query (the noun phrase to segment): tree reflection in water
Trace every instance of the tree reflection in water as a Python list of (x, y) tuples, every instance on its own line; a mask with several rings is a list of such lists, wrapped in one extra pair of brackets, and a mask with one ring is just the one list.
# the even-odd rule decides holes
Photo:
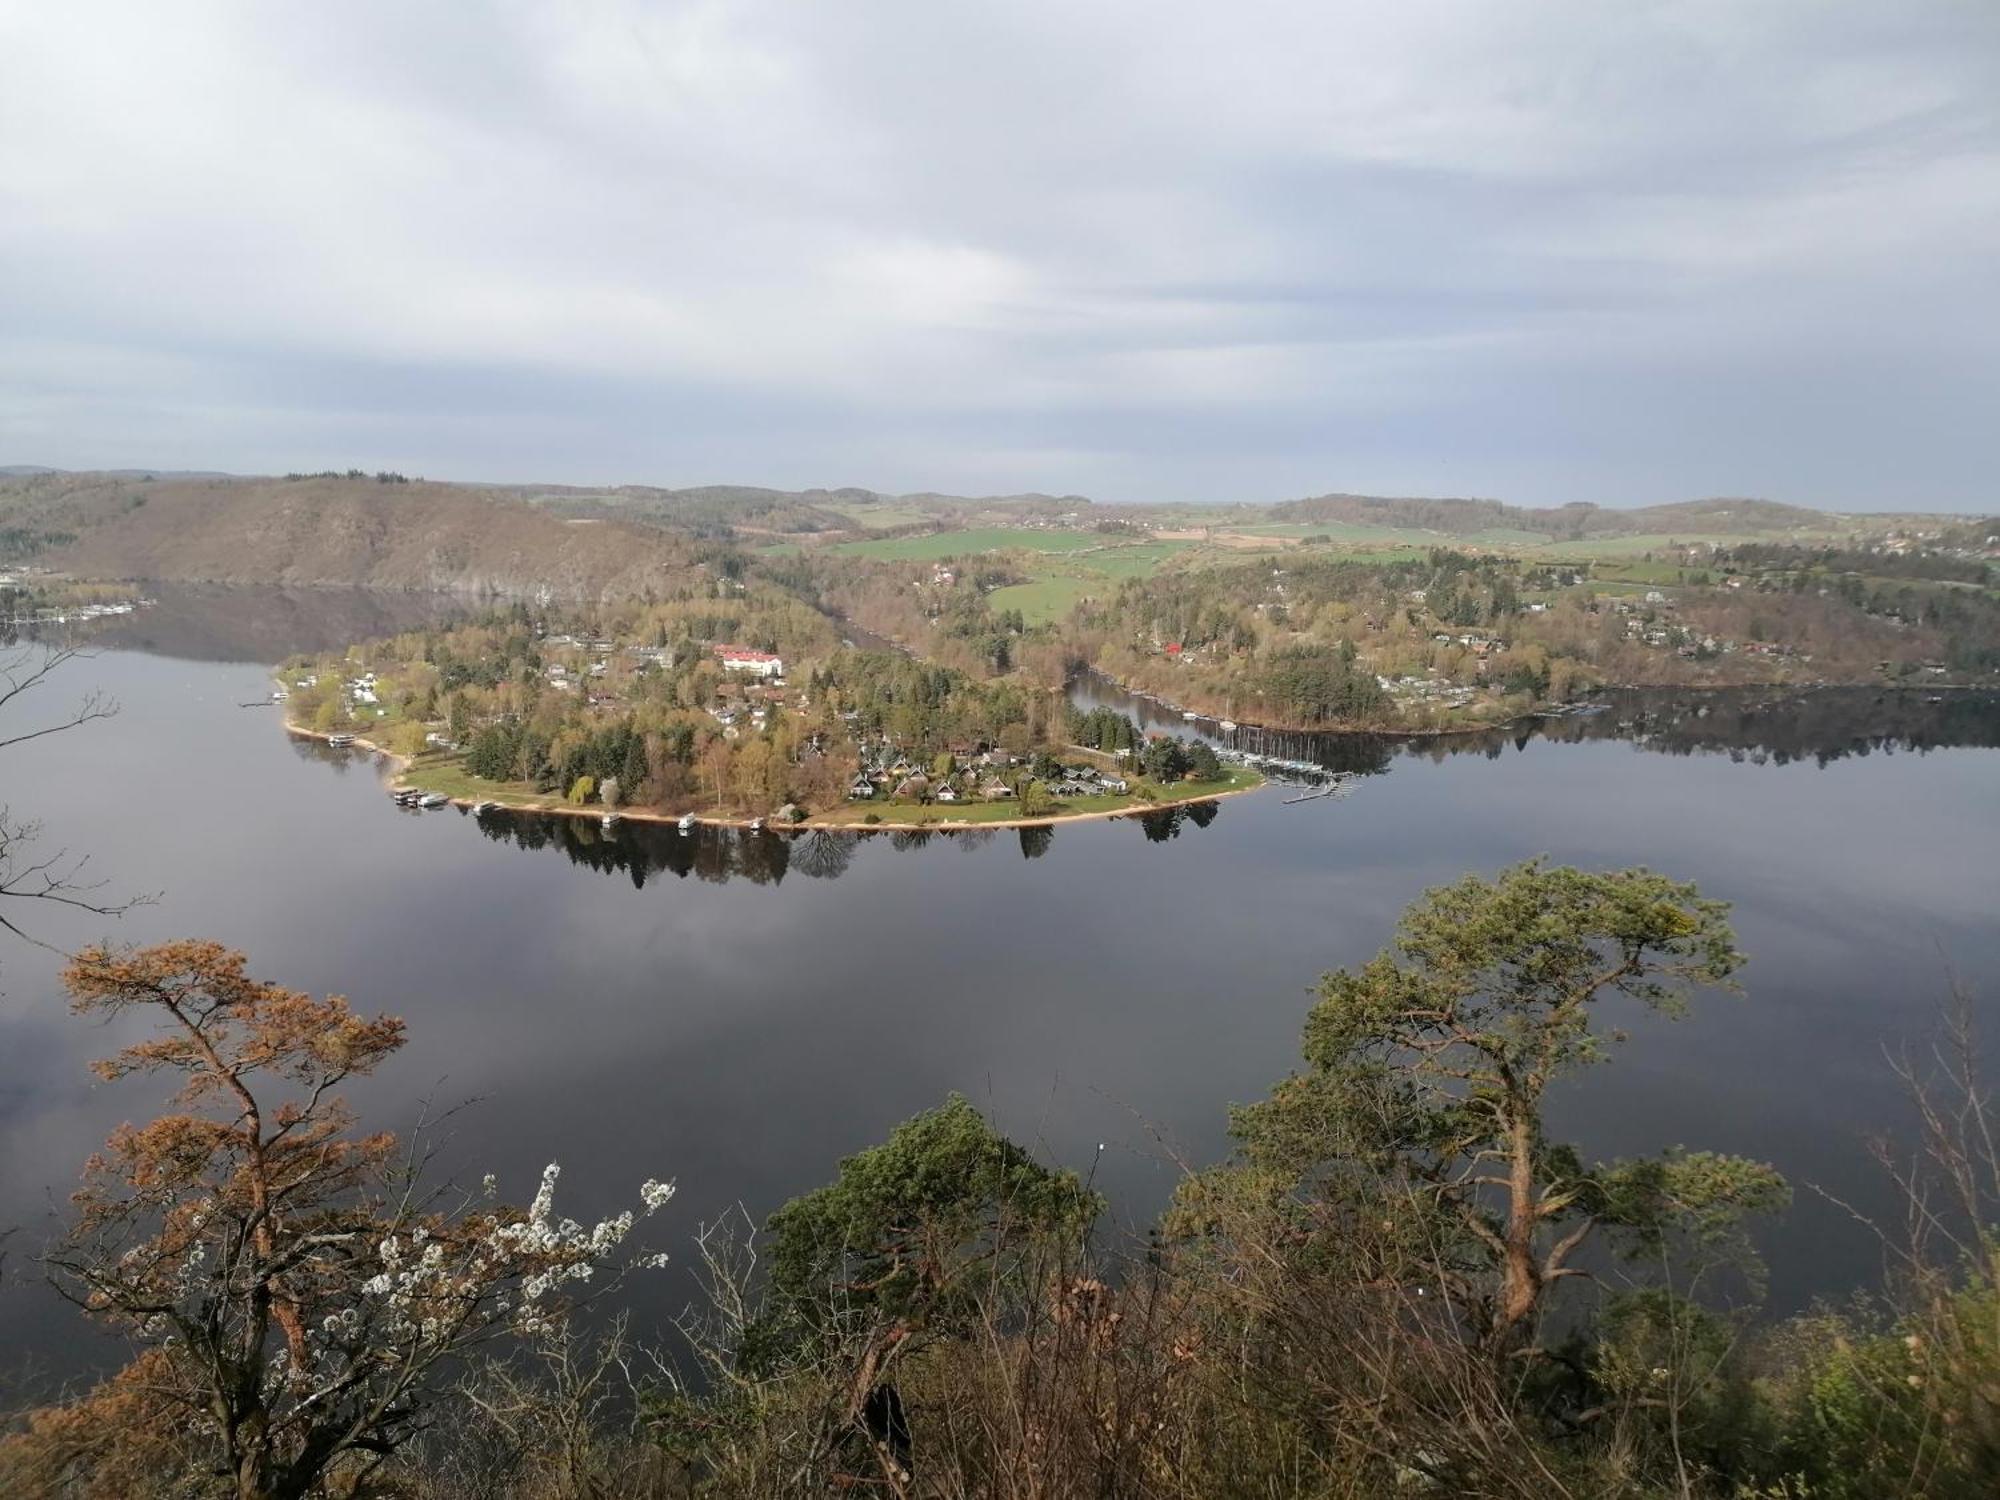
[[(1732, 690), (1697, 693), (1627, 692), (1601, 696), (1602, 711), (1527, 721), (1484, 733), (1419, 739), (1369, 735), (1269, 736), (1265, 753), (1309, 760), (1333, 770), (1382, 775), (1400, 757), (1499, 756), (1531, 750), (1534, 741), (1624, 740), (1640, 751), (1674, 755), (1717, 754), (1753, 764), (1811, 761), (1821, 766), (1852, 756), (1925, 751), (1952, 746), (2000, 748), (2000, 692), (1830, 688), (1783, 694), (1769, 690)], [(486, 838), (526, 849), (553, 848), (593, 870), (628, 876), (637, 888), (661, 873), (719, 883), (735, 879), (776, 887), (792, 869), (811, 879), (834, 879), (847, 872), (862, 844), (873, 841), (907, 854), (941, 842), (969, 852), (995, 843), (1003, 829), (911, 827), (862, 831), (756, 832), (702, 824), (685, 836), (670, 824), (626, 822), (608, 832), (593, 818), (497, 811), (475, 817)], [(1147, 843), (1169, 843), (1186, 828), (1207, 829), (1224, 811), (1222, 802), (1206, 802), (1131, 814)], [(297, 754), (344, 769), (369, 753), (331, 749), (319, 741), (294, 741)], [(1054, 843), (1053, 826), (1015, 828), (1022, 857), (1040, 859)]]
[[(1023, 858), (1040, 858), (1052, 845), (1056, 829), (1046, 826), (1005, 829), (972, 827), (848, 831), (814, 828), (794, 832), (750, 831), (700, 823), (686, 835), (670, 824), (624, 822), (607, 832), (595, 818), (500, 810), (478, 813), (456, 808), (459, 816), (471, 818), (486, 839), (528, 850), (555, 850), (577, 864), (608, 874), (624, 874), (638, 889), (662, 873), (719, 883), (734, 879), (775, 886), (792, 870), (812, 879), (835, 879), (847, 872), (862, 844), (874, 842), (906, 854), (938, 844), (970, 852), (994, 846), (1004, 833), (1016, 833)], [(1173, 838), (1184, 823), (1207, 828), (1222, 811), (1217, 804), (1201, 804), (1135, 815), (1148, 842)], [(306, 741), (316, 758), (345, 758), (349, 754)]]
[[(1253, 727), (1201, 735), (1216, 746), (1285, 759), (1310, 761), (1328, 770), (1369, 775), (1387, 772), (1398, 757), (1421, 757), (1435, 761), (1470, 753), (1496, 759), (1508, 750), (1525, 751), (1537, 738), (1566, 743), (1601, 740), (1626, 740), (1642, 750), (1674, 755), (1719, 754), (1753, 764), (1811, 761), (1822, 766), (1851, 756), (1951, 747), (2000, 748), (2000, 689), (1882, 687), (1625, 689), (1597, 694), (1582, 712), (1524, 718), (1493, 729), (1431, 736), (1267, 731)], [(1107, 706), (1132, 715), (1141, 724), (1177, 734), (1203, 731), (1203, 722), (1188, 723), (1087, 674), (1072, 684), (1072, 698), (1083, 707)]]

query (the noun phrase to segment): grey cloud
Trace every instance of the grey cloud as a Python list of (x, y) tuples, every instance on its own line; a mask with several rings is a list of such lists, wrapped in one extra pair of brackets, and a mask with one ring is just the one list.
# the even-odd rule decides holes
[(1839, 507), (1992, 507), (1982, 427), (1999, 388), (2000, 9), (1975, 3), (1421, 5), (796, 6), (752, 3), (168, 8), (81, 0), (0, 21), (11, 86), (0, 97), (0, 459), (249, 469), (384, 464), (440, 476), (1075, 490), (1115, 499), (1267, 498), (1331, 488), (1633, 502), (1729, 491)]

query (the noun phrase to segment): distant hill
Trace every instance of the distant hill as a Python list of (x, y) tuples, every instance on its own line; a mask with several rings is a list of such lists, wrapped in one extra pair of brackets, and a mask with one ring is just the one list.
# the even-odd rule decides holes
[(557, 486), (524, 487), (516, 492), (531, 503), (565, 516), (628, 519), (709, 536), (724, 536), (738, 530), (806, 534), (852, 530), (859, 524), (851, 511), (870, 507), (922, 511), (941, 521), (965, 512), (1000, 512), (1023, 517), (1069, 513), (1092, 505), (1081, 496), (1054, 497), (1037, 493), (974, 497), (928, 492), (889, 494), (856, 487), (818, 488), (790, 491), (751, 486), (709, 485), (674, 489), (631, 485), (597, 489)]
[[(1010, 524), (1033, 518), (1117, 515), (1161, 526), (1176, 524), (1176, 506), (1095, 507), (1084, 497), (1037, 494), (967, 497), (928, 492), (895, 495), (859, 488), (784, 490), (723, 484), (687, 488), (466, 485), (359, 474), (264, 477), (69, 472), (25, 469), (0, 476), (0, 564), (32, 561), (85, 575), (182, 581), (465, 591), (607, 598), (709, 583), (695, 568), (719, 541), (755, 546), (773, 537), (866, 530), (873, 535)], [(1583, 504), (1534, 509), (1487, 499), (1328, 494), (1271, 505), (1221, 507), (1248, 520), (1364, 524), (1470, 539), (1509, 533), (1558, 541), (1648, 535), (1822, 539), (1920, 524), (1964, 526), (1967, 518), (1841, 515), (1755, 499), (1715, 498), (1629, 509)]]
[(1501, 529), (1533, 532), (1556, 540), (1600, 536), (1663, 533), (1698, 534), (1762, 534), (1792, 530), (1826, 531), (1846, 526), (1850, 517), (1759, 499), (1713, 498), (1634, 508), (1607, 508), (1584, 502), (1553, 508), (1520, 507), (1489, 499), (1455, 498), (1401, 498), (1331, 494), (1280, 503), (1269, 508), (1273, 519), (1298, 523), (1337, 522), (1430, 530), (1454, 537)]
[[(185, 479), (190, 478), (225, 478), (236, 477), (224, 471), (192, 471), (132, 468), (125, 469), (82, 471), (103, 478)], [(35, 465), (0, 465), (0, 478), (58, 475), (80, 472)]]
[(100, 475), (43, 475), (0, 481), (0, 537), (17, 532), (46, 538), (37, 561), (82, 575), (207, 582), (465, 591), (574, 598), (618, 597), (697, 582), (695, 543), (659, 530), (613, 522), (570, 522), (499, 492), (464, 486), (338, 478), (279, 479), (139, 480)]

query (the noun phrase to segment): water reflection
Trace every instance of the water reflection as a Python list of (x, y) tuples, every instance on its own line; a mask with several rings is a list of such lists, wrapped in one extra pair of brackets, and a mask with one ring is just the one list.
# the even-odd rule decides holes
[[(609, 838), (593, 819), (399, 812), (380, 791), (375, 757), (284, 738), (272, 713), (235, 707), (265, 690), (274, 641), (243, 666), (219, 667), (107, 651), (90, 664), (90, 682), (123, 702), (121, 718), (86, 741), (57, 736), (10, 751), (8, 784), (123, 889), (166, 893), (114, 926), (70, 912), (42, 934), (57, 945), (207, 936), (251, 951), (255, 973), (407, 1017), (412, 1041), (396, 1067), (350, 1091), (364, 1120), (405, 1129), (421, 1098), (482, 1100), (440, 1171), (530, 1184), (553, 1157), (584, 1204), (619, 1205), (648, 1174), (682, 1181), (671, 1236), (742, 1203), (759, 1219), (952, 1089), (974, 1097), (1002, 1129), (1064, 1165), (1088, 1168), (1109, 1140), (1097, 1178), (1124, 1223), (1150, 1223), (1177, 1181), (1176, 1163), (1221, 1159), (1228, 1102), (1261, 1097), (1298, 1062), (1300, 1028), (1318, 975), (1367, 961), (1423, 889), (1538, 854), (1595, 869), (1646, 863), (1730, 902), (1751, 966), (1746, 997), (1703, 1005), (1683, 1024), (1635, 1020), (1633, 1045), (1559, 1101), (1554, 1127), (1598, 1157), (1650, 1152), (1673, 1140), (1769, 1159), (1801, 1186), (1794, 1212), (1761, 1237), (1781, 1310), (1876, 1279), (1878, 1246), (1806, 1183), (1879, 1215), (1896, 1207), (1882, 1196), (1867, 1141), (1915, 1130), (1883, 1052), (1927, 1037), (1947, 961), (1990, 1006), (2000, 990), (2000, 811), (1991, 750), (1890, 756), (1881, 751), (1995, 743), (1992, 695), (1808, 695), (1765, 713), (1756, 694), (1514, 729), (1480, 739), (1360, 745), (1399, 773), (1300, 807), (1274, 791), (1137, 819), (893, 838), (891, 832), (766, 835), (625, 823)], [(43, 1223), (73, 1185), (77, 1163), (156, 1094), (88, 1084), (105, 1036), (66, 1017), (53, 953), (17, 946), (0, 953), (0, 1225)], [(0, 1286), (0, 1346), (58, 1359), (77, 1348), (75, 1315), (40, 1287)], [(638, 1313), (644, 1331), (679, 1309), (687, 1289), (656, 1282)]]
[(182, 660), (221, 662), (266, 661), (339, 649), (352, 643), (442, 625), (476, 607), (478, 601), (449, 594), (384, 592), (353, 588), (285, 588), (141, 582), (149, 607), (64, 629), (66, 636), (98, 649), (135, 651)]
[[(683, 835), (674, 824), (625, 821), (608, 831), (595, 818), (545, 813), (454, 809), (451, 815), (471, 821), (487, 840), (525, 850), (560, 852), (575, 865), (626, 878), (638, 890), (660, 875), (720, 884), (739, 879), (756, 885), (779, 886), (790, 873), (814, 880), (834, 880), (848, 873), (864, 844), (910, 853), (936, 846), (970, 853), (1007, 843), (1016, 844), (1023, 859), (1039, 859), (1051, 848), (1058, 830), (1050, 826), (1011, 828), (906, 828), (860, 831), (814, 828), (794, 832), (758, 831), (703, 824)], [(1113, 821), (1136, 824), (1149, 844), (1172, 840), (1186, 827), (1205, 830), (1223, 811), (1217, 803), (1154, 810)], [(308, 756), (346, 769), (366, 758), (363, 752), (331, 750), (315, 743)], [(407, 817), (436, 819), (440, 814), (409, 810)]]
[[(1439, 763), (1458, 757), (1526, 752), (1537, 740), (1560, 744), (1619, 740), (1645, 752), (1676, 756), (1715, 755), (1752, 765), (1807, 763), (1823, 768), (1843, 759), (1957, 747), (2000, 748), (2000, 692), (1825, 688), (1792, 693), (1744, 689), (1673, 693), (1641, 689), (1603, 694), (1588, 712), (1530, 719), (1486, 732), (1424, 737), (1365, 734), (1277, 734), (1247, 729), (1205, 736), (1233, 748), (1319, 764), (1333, 771), (1375, 775), (1387, 772), (1399, 758)], [(1047, 854), (1058, 829), (913, 826), (864, 831), (756, 831), (702, 824), (686, 835), (671, 824), (627, 821), (608, 831), (593, 817), (495, 811), (474, 818), (485, 838), (524, 849), (559, 851), (579, 866), (628, 877), (636, 889), (660, 874), (721, 884), (734, 879), (775, 888), (794, 870), (807, 879), (832, 880), (847, 872), (864, 842), (907, 854), (937, 845), (972, 851), (1011, 837), (1026, 860)], [(1186, 828), (1206, 829), (1224, 812), (1223, 803), (1211, 802), (1134, 813), (1116, 821), (1135, 824), (1148, 844), (1170, 843)], [(1121, 708), (1154, 725), (1170, 722), (1157, 708), (1101, 682), (1080, 681), (1071, 691), (1080, 704)], [(356, 765), (379, 766), (374, 753), (297, 737), (291, 741), (295, 755), (347, 775)], [(1172, 715), (1176, 732), (1201, 729)]]
[(1537, 739), (1567, 744), (1599, 740), (1624, 740), (1645, 751), (1673, 755), (1717, 754), (1752, 764), (1807, 762), (1823, 767), (1848, 757), (1955, 747), (2000, 748), (2000, 691), (1873, 687), (1687, 689), (1626, 689), (1600, 693), (1583, 711), (1532, 717), (1489, 730), (1428, 736), (1357, 733), (1298, 733), (1242, 727), (1224, 733), (1212, 720), (1189, 721), (1089, 673), (1073, 683), (1071, 697), (1083, 707), (1108, 706), (1130, 714), (1144, 727), (1197, 735), (1221, 747), (1317, 764), (1334, 771), (1371, 775), (1386, 772), (1397, 758), (1422, 758), (1436, 763), (1462, 754), (1496, 758), (1508, 750), (1524, 751)]

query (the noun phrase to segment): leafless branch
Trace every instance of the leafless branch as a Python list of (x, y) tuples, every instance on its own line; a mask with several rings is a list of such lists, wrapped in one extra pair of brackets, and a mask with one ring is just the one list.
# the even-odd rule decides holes
[[(12, 913), (21, 909), (17, 903), (37, 901), (112, 918), (153, 900), (149, 895), (114, 899), (99, 895), (104, 883), (87, 877), (87, 856), (73, 856), (64, 848), (48, 854), (36, 848), (42, 830), (39, 821), (15, 818), (10, 807), (0, 806), (0, 929), (45, 949), (53, 946), (27, 933)], [(91, 654), (70, 646), (20, 646), (0, 655), (0, 711), (46, 684), (66, 664)], [(62, 718), (10, 733), (0, 732), (0, 751), (72, 729), (113, 716), (119, 709), (115, 701), (93, 689)]]

